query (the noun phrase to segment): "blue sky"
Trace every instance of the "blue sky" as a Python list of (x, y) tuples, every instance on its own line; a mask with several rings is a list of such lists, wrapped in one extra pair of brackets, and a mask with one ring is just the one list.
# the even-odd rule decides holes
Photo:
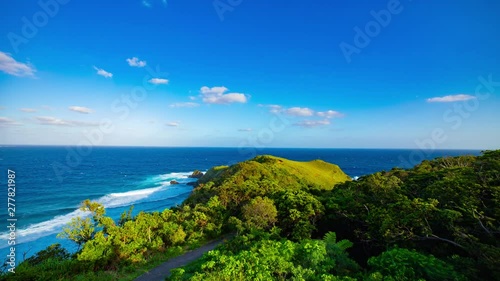
[(78, 1), (58, 0), (24, 1), (7, 0), (0, 3), (0, 144), (187, 146), (319, 147), (358, 148), (466, 148), (489, 149), (500, 148), (500, 31), (500, 1), (423, 1), (419, 0), (359, 1), (344, 0), (314, 1), (226, 0), (205, 1), (185, 0)]

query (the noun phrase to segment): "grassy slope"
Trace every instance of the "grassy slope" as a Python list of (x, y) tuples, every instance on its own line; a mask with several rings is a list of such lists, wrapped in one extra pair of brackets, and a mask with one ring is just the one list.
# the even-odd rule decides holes
[(315, 160), (307, 162), (303, 162), (293, 161), (281, 158), (274, 157), (279, 160), (278, 165), (288, 170), (292, 173), (298, 174), (302, 175), (305, 179), (322, 187), (325, 189), (331, 189), (335, 184), (340, 183), (351, 180), (352, 179), (348, 176), (336, 165), (319, 160)]
[[(336, 165), (319, 160), (315, 160), (307, 162), (294, 161), (283, 158), (267, 155), (258, 156), (253, 159), (234, 165), (230, 167), (226, 166), (219, 166), (211, 169), (200, 179), (200, 183), (206, 183), (211, 181), (217, 184), (233, 179), (241, 173), (246, 173), (248, 177), (253, 176), (249, 174), (256, 174), (262, 179), (274, 176), (294, 176), (299, 179), (303, 180), (310, 184), (315, 185), (328, 190), (333, 188), (336, 184), (351, 180), (351, 178), (347, 175)], [(272, 171), (278, 171), (282, 174), (277, 174)]]

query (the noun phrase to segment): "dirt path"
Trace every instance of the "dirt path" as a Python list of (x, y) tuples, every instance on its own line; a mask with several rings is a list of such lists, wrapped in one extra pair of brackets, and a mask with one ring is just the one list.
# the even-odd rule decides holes
[(192, 262), (201, 257), (205, 253), (214, 249), (218, 245), (223, 242), (226, 237), (220, 239), (212, 241), (196, 249), (190, 251), (180, 256), (173, 258), (154, 268), (148, 272), (142, 275), (135, 279), (135, 281), (163, 281), (170, 274), (170, 270), (180, 267), (184, 266)]

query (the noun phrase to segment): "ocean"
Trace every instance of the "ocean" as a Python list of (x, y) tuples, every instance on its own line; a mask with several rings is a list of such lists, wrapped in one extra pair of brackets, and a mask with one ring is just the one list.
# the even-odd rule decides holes
[[(479, 155), (479, 150), (436, 150), (430, 151), (391, 149), (302, 149), (280, 148), (252, 149), (226, 148), (181, 148), (159, 147), (91, 147), (85, 150), (80, 147), (46, 146), (0, 146), (0, 198), (4, 204), (0, 211), (0, 240), (0, 257), (6, 257), (10, 250), (9, 240), (8, 219), (17, 218), (15, 237), (16, 261), (19, 262), (54, 243), (60, 243), (70, 251), (75, 251), (76, 247), (72, 242), (55, 237), (73, 217), (86, 215), (77, 209), (84, 199), (96, 200), (105, 206), (108, 215), (116, 219), (133, 205), (135, 215), (140, 211), (159, 211), (182, 203), (189, 195), (193, 187), (186, 184), (194, 179), (187, 177), (195, 170), (205, 171), (214, 166), (229, 165), (252, 158), (256, 155), (268, 154), (300, 161), (319, 159), (339, 165), (343, 171), (353, 178), (395, 167), (409, 168), (424, 159), (468, 154)], [(15, 172), (15, 203), (15, 212), (14, 217), (9, 216), (7, 202), (8, 194), (7, 181), (8, 168)], [(179, 181), (179, 185), (170, 185), (171, 180)]]

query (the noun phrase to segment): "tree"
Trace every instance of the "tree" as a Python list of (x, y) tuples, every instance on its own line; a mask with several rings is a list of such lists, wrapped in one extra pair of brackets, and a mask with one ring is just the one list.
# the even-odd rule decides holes
[(83, 201), (80, 210), (85, 212), (91, 216), (83, 218), (80, 216), (72, 219), (70, 223), (65, 227), (64, 227), (62, 232), (58, 234), (58, 237), (71, 240), (78, 245), (79, 249), (87, 242), (93, 239), (95, 236), (97, 229), (102, 228), (106, 229), (114, 226), (114, 221), (110, 218), (105, 216), (105, 209), (103, 205), (97, 202), (92, 201), (88, 200)]
[(277, 215), (278, 213), (273, 201), (273, 200), (266, 197), (255, 197), (246, 205), (242, 208), (243, 217), (248, 227), (254, 227), (258, 229), (267, 229), (275, 224), (277, 220)]
[(373, 272), (378, 272), (385, 276), (384, 280), (437, 280), (435, 281), (447, 280), (452, 281), (467, 280), (466, 278), (455, 271), (451, 265), (431, 255), (426, 255), (413, 250), (394, 248), (383, 253), (377, 257), (373, 257), (368, 260), (368, 264), (372, 269)]
[(80, 217), (76, 217), (71, 220), (67, 227), (64, 227), (62, 232), (57, 235), (58, 238), (68, 239), (76, 243), (79, 249), (83, 246), (82, 245), (94, 238), (95, 233), (95, 229), (94, 224), (89, 217), (83, 219)]
[(356, 272), (359, 272), (361, 268), (355, 261), (351, 259), (346, 251), (353, 246), (352, 242), (346, 239), (341, 240), (337, 242), (337, 236), (335, 232), (329, 232), (324, 235), (323, 241), (324, 241), (329, 262), (333, 263), (331, 271), (334, 273), (341, 275), (349, 275)]
[(285, 191), (278, 194), (275, 200), (277, 202), (279, 218), (279, 226), (283, 229), (285, 234), (297, 240), (308, 238), (310, 238), (312, 232), (315, 228), (316, 221), (320, 217), (324, 210), (323, 206), (319, 200), (311, 194), (302, 190), (298, 190), (296, 191)]

